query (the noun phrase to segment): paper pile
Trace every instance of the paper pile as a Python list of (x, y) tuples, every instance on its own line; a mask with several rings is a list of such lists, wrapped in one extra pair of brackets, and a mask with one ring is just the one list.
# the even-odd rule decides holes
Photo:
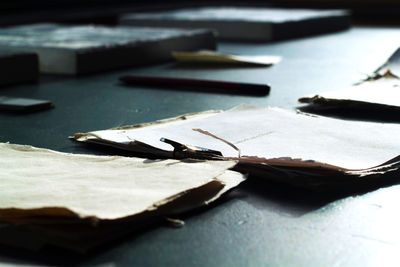
[(38, 54), (40, 72), (44, 73), (78, 75), (143, 64), (158, 63), (167, 61), (171, 59), (172, 50), (189, 51), (194, 51), (202, 49), (215, 50), (216, 44), (215, 33), (211, 30), (196, 29), (192, 30), (187, 30), (171, 28), (129, 27), (108, 27), (96, 25), (67, 25), (48, 23), (35, 24), (15, 26), (6, 28), (0, 28), (0, 48), (18, 52), (32, 52)]
[(0, 143), (0, 179), (1, 183), (0, 206), (0, 221), (7, 224), (0, 226), (0, 243), (31, 249), (39, 249), (46, 245), (53, 245), (81, 252), (152, 223), (160, 218), (200, 206), (216, 199), (223, 193), (245, 180), (242, 174), (228, 170), (237, 163), (233, 161), (167, 160), (153, 160), (123, 157), (76, 155), (25, 146)]
[(331, 32), (348, 29), (350, 26), (350, 15), (348, 11), (340, 10), (292, 9), (281, 8), (245, 7), (221, 6), (223, 7), (204, 6), (206, 7), (169, 10), (145, 13), (141, 12), (123, 15), (120, 19), (120, 23), (124, 25), (156, 27), (166, 27), (215, 29), (220, 39), (235, 41), (243, 41), (260, 42), (273, 41)]
[[(276, 108), (258, 108), (241, 106), (225, 112), (209, 112), (175, 118), (144, 125), (139, 125), (75, 135), (76, 141), (108, 145), (128, 150), (165, 157), (207, 157), (211, 159), (221, 158), (239, 160), (236, 169), (263, 178), (310, 188), (317, 188), (339, 186), (347, 184), (370, 182), (381, 179), (383, 175), (399, 175), (400, 158), (395, 158), (399, 155), (400, 145), (400, 125), (365, 122), (353, 122), (298, 113)], [(204, 153), (204, 151), (220, 151), (222, 156), (215, 153)]]
[(310, 104), (313, 109), (339, 109), (366, 110), (385, 111), (400, 112), (400, 48), (386, 62), (364, 81), (363, 81), (343, 90), (330, 91), (300, 98), (298, 102)]

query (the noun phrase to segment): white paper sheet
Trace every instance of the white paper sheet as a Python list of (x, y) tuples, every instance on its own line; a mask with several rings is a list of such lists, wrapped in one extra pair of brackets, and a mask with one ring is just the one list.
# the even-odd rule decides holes
[(167, 138), (183, 144), (197, 146), (220, 151), (227, 157), (238, 157), (238, 152), (230, 146), (221, 141), (193, 130), (200, 129), (207, 131), (233, 144), (239, 148), (242, 156), (255, 156), (267, 159), (285, 157), (316, 161), (349, 169), (359, 169), (370, 168), (381, 164), (399, 155), (400, 151), (400, 125), (368, 122), (347, 121), (298, 113), (277, 108), (260, 108), (240, 107), (229, 111), (206, 117), (202, 119), (173, 121), (163, 124), (156, 124), (144, 127), (126, 128), (122, 130), (107, 130), (75, 135), (78, 141), (93, 141), (98, 143), (121, 142), (126, 149), (135, 150), (135, 141), (146, 144), (163, 151), (173, 151), (172, 146), (159, 141), (161, 137)]
[[(307, 103), (313, 103), (326, 105), (330, 104), (338, 106), (341, 105), (345, 105), (349, 103), (359, 103), (364, 105), (369, 104), (376, 105), (377, 104), (397, 109), (400, 108), (400, 79), (392, 76), (385, 76), (376, 80), (366, 81), (348, 88), (341, 90), (325, 92), (299, 99), (300, 102)], [(373, 109), (372, 105), (371, 109)]]

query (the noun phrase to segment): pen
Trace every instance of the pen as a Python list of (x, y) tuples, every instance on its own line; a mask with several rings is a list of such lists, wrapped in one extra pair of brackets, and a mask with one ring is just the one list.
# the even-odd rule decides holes
[(266, 84), (245, 83), (241, 82), (222, 81), (201, 79), (185, 78), (167, 77), (153, 76), (131, 75), (127, 75), (120, 77), (120, 81), (126, 84), (136, 85), (153, 86), (178, 87), (184, 87), (188, 89), (202, 88), (211, 89), (214, 91), (223, 90), (230, 93), (246, 94), (259, 95), (265, 95), (269, 94), (270, 86)]

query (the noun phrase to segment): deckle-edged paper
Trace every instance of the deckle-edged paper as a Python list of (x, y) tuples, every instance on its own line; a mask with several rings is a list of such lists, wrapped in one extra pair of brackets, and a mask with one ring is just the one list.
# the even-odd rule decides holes
[(389, 58), (389, 59), (376, 70), (375, 73), (382, 76), (386, 74), (389, 70), (394, 76), (400, 77), (400, 48), (398, 48)]
[(362, 169), (377, 166), (399, 155), (400, 147), (400, 139), (395, 137), (400, 135), (400, 125), (392, 124), (347, 121), (322, 117), (313, 116), (308, 114), (298, 113), (277, 108), (249, 108), (238, 108), (211, 116), (207, 114), (204, 118), (198, 117), (193, 119), (172, 121), (162, 124), (156, 124), (145, 127), (135, 127), (91, 132), (86, 134), (76, 134), (75, 138), (79, 141), (91, 141), (108, 143), (115, 143), (133, 149), (136, 144), (145, 144), (153, 148), (172, 153), (174, 147), (160, 141), (162, 137), (170, 139), (186, 145), (197, 146), (220, 151), (226, 157), (238, 157), (238, 152), (230, 146), (219, 140), (196, 130), (201, 129), (208, 132), (233, 144), (240, 150), (241, 156), (255, 156), (268, 159), (287, 157), (295, 159), (312, 160), (348, 169)]
[[(173, 157), (174, 149), (171, 145), (160, 141), (160, 137), (170, 139), (185, 145), (194, 146), (220, 151), (224, 157), (235, 158), (242, 162), (248, 162), (256, 164), (268, 164), (274, 166), (299, 167), (309, 166), (314, 167), (318, 170), (326, 169), (335, 170), (348, 173), (355, 170), (366, 170), (383, 164), (399, 155), (400, 149), (400, 125), (366, 122), (348, 121), (315, 116), (277, 108), (257, 108), (245, 106), (241, 106), (225, 112), (204, 115), (186, 119), (179, 118), (161, 123), (148, 124), (144, 127), (134, 126), (75, 135), (76, 141), (100, 143), (130, 150), (143, 152), (148, 151), (153, 154)], [(365, 174), (359, 172), (357, 176)]]
[(314, 95), (300, 98), (298, 102), (313, 104), (328, 108), (329, 107), (342, 107), (361, 108), (368, 109), (389, 108), (394, 111), (400, 111), (400, 79), (388, 73), (385, 75), (375, 79), (368, 80), (345, 89), (333, 91), (324, 92)]
[(390, 58), (365, 80), (345, 89), (328, 91), (309, 96), (306, 96), (299, 99), (299, 102), (311, 104), (314, 108), (344, 108), (370, 110), (387, 110), (395, 112), (400, 112), (400, 49), (399, 49), (393, 53)]
[[(243, 181), (243, 175), (227, 170), (237, 164), (232, 161), (189, 161), (185, 162), (174, 160), (153, 160), (112, 156), (75, 155), (27, 146), (0, 143), (0, 179), (1, 183), (0, 196), (0, 221), (12, 221), (23, 218), (46, 216), (47, 220), (50, 216), (66, 218), (95, 218), (99, 220), (114, 220), (128, 218), (142, 213), (156, 210), (168, 204), (169, 209), (165, 212), (177, 212), (195, 205), (203, 204), (216, 198), (222, 193)], [(192, 204), (189, 200), (185, 207), (181, 205), (176, 207), (172, 204), (183, 196), (190, 196), (191, 190), (197, 190), (200, 194)]]

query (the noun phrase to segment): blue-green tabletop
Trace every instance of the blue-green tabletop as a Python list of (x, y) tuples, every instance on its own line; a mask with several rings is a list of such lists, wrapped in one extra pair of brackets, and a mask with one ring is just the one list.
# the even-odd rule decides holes
[[(400, 29), (377, 27), (354, 27), (346, 31), (306, 38), (266, 44), (258, 43), (219, 43), (219, 51), (229, 53), (248, 55), (282, 55), (282, 61), (271, 67), (184, 66), (170, 63), (114, 71), (80, 77), (42, 76), (39, 83), (0, 88), (0, 95), (52, 100), (55, 109), (28, 114), (0, 113), (0, 141), (21, 144), (26, 144), (66, 152), (96, 154), (109, 154), (115, 151), (106, 151), (72, 142), (67, 138), (77, 132), (84, 132), (157, 120), (182, 114), (213, 109), (228, 109), (243, 103), (259, 106), (275, 106), (291, 109), (299, 108), (297, 101), (299, 97), (324, 91), (345, 88), (365, 77), (381, 65), (400, 44)], [(177, 217), (185, 221), (185, 226), (177, 229), (164, 224), (157, 224), (141, 232), (126, 236), (94, 253), (74, 261), (73, 265), (126, 266), (398, 266), (400, 262), (400, 216), (399, 212), (400, 186), (394, 185), (358, 194), (320, 194), (282, 185), (250, 179), (212, 205)], [(244, 82), (267, 83), (272, 87), (268, 96), (236, 95), (225, 92), (203, 92), (199, 90), (165, 89), (153, 87), (123, 86), (118, 81), (118, 77), (131, 73), (151, 75), (190, 77)], [(0, 263), (14, 265), (49, 264), (23, 252), (10, 252), (0, 249)], [(58, 265), (70, 262), (67, 257), (55, 254), (53, 264)]]

